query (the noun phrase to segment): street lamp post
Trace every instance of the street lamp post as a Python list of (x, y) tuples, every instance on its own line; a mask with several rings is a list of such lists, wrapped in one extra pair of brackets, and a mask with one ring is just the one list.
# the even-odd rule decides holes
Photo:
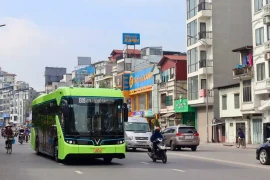
[[(199, 42), (204, 45), (206, 53), (205, 65), (206, 67), (206, 86), (205, 84), (206, 88), (206, 114), (207, 126), (206, 128), (207, 132), (206, 130), (207, 134), (207, 143), (211, 142), (209, 140), (209, 119), (208, 110), (209, 112), (208, 103), (209, 105), (208, 98), (209, 93), (208, 90), (208, 68), (207, 53), (207, 45), (209, 44), (204, 41), (193, 36), (187, 35), (189, 38), (193, 38), (197, 40)], [(199, 65), (200, 67), (200, 64)]]

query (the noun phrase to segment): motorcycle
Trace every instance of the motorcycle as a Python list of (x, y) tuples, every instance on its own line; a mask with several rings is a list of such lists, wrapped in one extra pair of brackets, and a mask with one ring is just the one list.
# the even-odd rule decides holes
[(24, 139), (25, 137), (24, 138), (24, 133), (20, 133), (19, 136), (19, 143), (22, 144), (23, 144)]
[(154, 141), (157, 142), (157, 149), (155, 150), (152, 148), (153, 149), (152, 152), (148, 152), (149, 157), (154, 161), (152, 162), (156, 162), (158, 160), (163, 160), (161, 161), (165, 164), (167, 161), (167, 157), (166, 153), (167, 151), (166, 147), (162, 138), (158, 138), (158, 139)]
[(26, 144), (28, 142), (29, 138), (29, 133), (25, 133), (25, 138)]

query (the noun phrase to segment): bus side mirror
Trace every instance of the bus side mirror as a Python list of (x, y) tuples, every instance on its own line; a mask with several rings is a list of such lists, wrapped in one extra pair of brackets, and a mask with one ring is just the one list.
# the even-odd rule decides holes
[(123, 103), (123, 116), (124, 122), (128, 122), (128, 108), (126, 103)]

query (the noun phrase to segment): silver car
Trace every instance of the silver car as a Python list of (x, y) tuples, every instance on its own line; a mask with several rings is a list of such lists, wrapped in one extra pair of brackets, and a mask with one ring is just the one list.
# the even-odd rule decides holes
[(163, 134), (166, 146), (171, 147), (169, 148), (173, 151), (175, 151), (177, 147), (178, 150), (181, 150), (181, 148), (191, 148), (192, 151), (196, 151), (197, 150), (197, 146), (200, 144), (200, 140), (199, 135), (197, 132), (197, 131), (194, 126), (178, 125), (179, 126), (174, 126), (166, 128), (162, 133)]

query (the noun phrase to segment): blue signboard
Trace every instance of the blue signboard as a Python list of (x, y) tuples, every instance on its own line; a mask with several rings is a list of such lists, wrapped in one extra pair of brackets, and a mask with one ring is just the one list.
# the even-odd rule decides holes
[(7, 113), (3, 113), (2, 116), (4, 118), (9, 118), (11, 116)]
[(130, 90), (134, 90), (138, 88), (140, 88), (154, 84), (154, 78), (152, 72), (153, 66), (152, 66), (145, 69), (135, 72), (130, 75), (129, 84)]
[(140, 34), (136, 33), (123, 33), (122, 40), (123, 44), (130, 45), (140, 45)]
[(124, 74), (123, 77), (123, 90), (130, 90), (130, 85), (129, 87), (130, 82), (129, 84), (130, 77), (130, 74)]

